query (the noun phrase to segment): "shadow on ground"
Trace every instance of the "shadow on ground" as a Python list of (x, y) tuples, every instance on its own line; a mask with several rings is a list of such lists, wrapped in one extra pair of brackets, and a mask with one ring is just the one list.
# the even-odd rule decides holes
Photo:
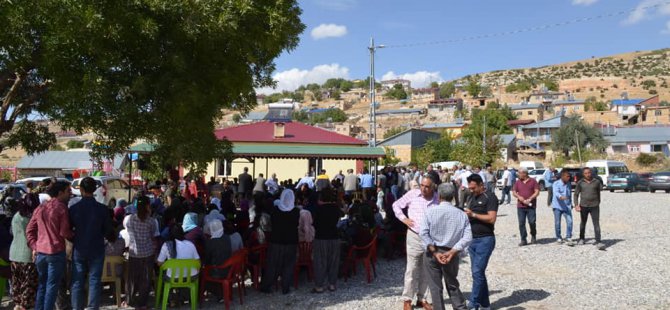
[[(514, 307), (527, 302), (532, 301), (539, 301), (545, 299), (551, 295), (550, 293), (544, 290), (532, 289), (523, 289), (521, 290), (515, 290), (511, 295), (497, 300), (491, 304), (491, 309), (497, 309), (510, 307)], [(525, 309), (522, 307), (516, 307), (515, 309)]]

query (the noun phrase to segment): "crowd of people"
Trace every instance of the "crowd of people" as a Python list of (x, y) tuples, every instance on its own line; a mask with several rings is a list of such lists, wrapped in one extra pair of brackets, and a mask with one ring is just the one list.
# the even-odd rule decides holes
[[(113, 210), (96, 201), (93, 194), (98, 186), (93, 178), (85, 178), (80, 182), (81, 198), (72, 199), (70, 183), (47, 179), (30, 192), (12, 201), (11, 215), (4, 218), (0, 236), (5, 254), (2, 258), (11, 262), (11, 270), (0, 270), (0, 274), (10, 279), (11, 294), (16, 309), (98, 309), (101, 303), (103, 262), (107, 256), (123, 256), (127, 261), (123, 305), (140, 309), (148, 308), (157, 268), (170, 259), (200, 259), (203, 265), (221, 266), (239, 250), (267, 246), (267, 256), (259, 287), (260, 292), (272, 294), (277, 285), (282, 294), (290, 294), (301, 242), (311, 244), (314, 273), (313, 294), (337, 290), (337, 281), (345, 272), (349, 248), (376, 244), (385, 257), (406, 256), (406, 269), (402, 296), (404, 309), (411, 309), (413, 300), (423, 309), (444, 309), (443, 280), (454, 309), (488, 309), (490, 305), (486, 269), (496, 243), (494, 229), (499, 205), (509, 202), (513, 195), (517, 200), (521, 246), (528, 245), (526, 223), (530, 225), (531, 244), (536, 242), (536, 214), (538, 186), (525, 169), (506, 169), (502, 175), (503, 186), (500, 200), (495, 193), (497, 179), (491, 167), (456, 166), (450, 169), (428, 167), (422, 171), (415, 166), (408, 168), (385, 167), (375, 177), (368, 170), (339, 172), (332, 179), (324, 169), (317, 173), (313, 169), (294, 183), (292, 179), (280, 181), (274, 173), (267, 178), (261, 173), (255, 178), (246, 170), (235, 179), (205, 182), (199, 178), (178, 181), (166, 180), (145, 183), (131, 201), (119, 200)], [(602, 249), (598, 219), (601, 184), (586, 167), (583, 180), (577, 183), (572, 198), (572, 186), (567, 172), (560, 174), (551, 169), (544, 179), (550, 190), (547, 204), (554, 210), (557, 240), (572, 245), (572, 206), (581, 214), (579, 245), (583, 244), (586, 220), (590, 214), (595, 229), (597, 246)], [(460, 257), (470, 255), (473, 286), (469, 301), (463, 298), (457, 277)], [(182, 291), (170, 294), (170, 306), (178, 306), (190, 299)], [(224, 301), (219, 289), (207, 288), (209, 298)], [(561, 237), (561, 217), (567, 221), (566, 239)], [(249, 260), (257, 262), (261, 257), (250, 255)], [(197, 277), (200, 270), (193, 269), (190, 276)], [(215, 277), (226, 277), (220, 271)]]

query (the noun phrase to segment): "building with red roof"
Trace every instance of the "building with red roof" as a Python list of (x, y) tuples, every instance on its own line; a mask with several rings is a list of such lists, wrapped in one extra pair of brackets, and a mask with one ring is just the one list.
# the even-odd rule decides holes
[(298, 122), (283, 120), (265, 121), (219, 129), (214, 132), (218, 140), (226, 139), (233, 144), (233, 160), (218, 159), (209, 167), (207, 175), (224, 178), (236, 178), (246, 166), (255, 178), (259, 173), (263, 173), (264, 177), (276, 173), (280, 180), (292, 179), (295, 181), (310, 171), (326, 170), (328, 175), (332, 178), (341, 170), (346, 173), (347, 169), (361, 170), (365, 160), (375, 160), (384, 156), (384, 150), (378, 147), (374, 148), (369, 147), (367, 142), (359, 139)]

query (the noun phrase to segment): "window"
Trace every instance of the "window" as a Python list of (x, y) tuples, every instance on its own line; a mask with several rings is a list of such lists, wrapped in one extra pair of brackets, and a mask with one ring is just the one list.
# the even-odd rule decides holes
[(639, 146), (635, 145), (631, 145), (630, 147), (629, 145), (629, 152), (634, 153), (636, 153), (640, 151), (640, 150)]
[(522, 112), (518, 111), (520, 112), (516, 112), (517, 117), (518, 116), (522, 116)]
[(121, 184), (119, 180), (109, 180), (107, 183), (107, 188), (110, 189), (122, 189)]
[(663, 150), (663, 145), (652, 145), (652, 151), (655, 152), (662, 152)]
[(660, 110), (655, 110), (655, 116), (661, 116), (662, 115), (662, 111)]
[(232, 173), (232, 161), (224, 160), (226, 159), (222, 159), (218, 161), (218, 175), (221, 176), (230, 176)]
[(527, 114), (529, 115), (533, 115), (533, 111), (528, 111)]

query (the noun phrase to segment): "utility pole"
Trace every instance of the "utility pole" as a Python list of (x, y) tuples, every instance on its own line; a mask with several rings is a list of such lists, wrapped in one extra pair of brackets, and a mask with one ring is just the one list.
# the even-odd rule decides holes
[(578, 157), (580, 165), (581, 167), (582, 161), (581, 152), (580, 150), (579, 135), (577, 131), (576, 130), (575, 134), (577, 149), (578, 153)]
[(483, 120), (484, 124), (483, 125), (483, 155), (487, 154), (486, 153), (486, 128), (487, 126), (486, 117), (484, 114)]
[(370, 94), (370, 138), (369, 145), (372, 147), (376, 147), (376, 107), (375, 72), (375, 53), (377, 49), (384, 48), (384, 45), (374, 45), (374, 38), (370, 38), (370, 46), (368, 47), (370, 54), (370, 78), (369, 82)]

